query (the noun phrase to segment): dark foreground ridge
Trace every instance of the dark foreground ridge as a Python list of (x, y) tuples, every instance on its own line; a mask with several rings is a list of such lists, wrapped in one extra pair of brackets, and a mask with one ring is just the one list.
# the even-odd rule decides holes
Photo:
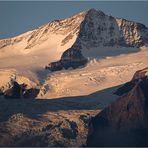
[[(87, 138), (87, 146), (141, 146), (148, 146), (148, 92), (148, 76), (143, 74), (144, 71), (146, 75), (146, 73), (148, 69), (146, 67), (146, 69), (136, 72), (136, 73), (133, 78), (132, 81), (120, 88), (120, 95), (119, 99), (106, 108), (100, 113), (93, 118), (92, 119), (90, 123), (89, 130), (89, 134)], [(130, 87), (126, 87), (124, 86), (130, 85)], [(130, 83), (132, 83), (132, 88), (130, 84)], [(135, 77), (137, 79), (133, 80)], [(133, 83), (134, 80), (134, 84)]]

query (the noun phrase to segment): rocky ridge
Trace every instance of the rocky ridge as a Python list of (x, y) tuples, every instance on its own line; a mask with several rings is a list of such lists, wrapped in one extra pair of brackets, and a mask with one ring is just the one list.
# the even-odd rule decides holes
[[(87, 146), (148, 146), (147, 138), (148, 138), (147, 132), (148, 130), (148, 102), (147, 104), (148, 98), (148, 76), (142, 74), (147, 72), (147, 68), (144, 69), (139, 71), (134, 75), (134, 77), (136, 81), (132, 80), (128, 84), (128, 85), (134, 81), (134, 85), (131, 87), (127, 87), (127, 83), (120, 88), (119, 87), (118, 94), (120, 89), (120, 94), (121, 96), (113, 103), (107, 107), (101, 112), (93, 118), (92, 119), (90, 123), (90, 127), (89, 134), (87, 140)], [(122, 89), (122, 94), (121, 92)]]
[(66, 38), (68, 41), (68, 37), (73, 36), (73, 34), (78, 33), (80, 25), (80, 24), (83, 20), (86, 12), (82, 12), (78, 14), (73, 16), (66, 19), (60, 20), (55, 20), (39, 27), (36, 29), (20, 35), (19, 36), (7, 39), (1, 39), (0, 42), (0, 49), (10, 45), (15, 45), (17, 43), (22, 41), (27, 43), (26, 44), (25, 49), (28, 49), (33, 47), (38, 44), (45, 42), (50, 34), (54, 34), (67, 35), (61, 44), (67, 43), (66, 42)]

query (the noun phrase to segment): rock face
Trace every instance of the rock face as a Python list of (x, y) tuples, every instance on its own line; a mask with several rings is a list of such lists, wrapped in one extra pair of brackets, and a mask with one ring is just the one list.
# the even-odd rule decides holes
[(66, 69), (70, 68), (70, 67), (74, 69), (80, 66), (84, 66), (87, 62), (87, 61), (86, 57), (85, 59), (81, 52), (80, 50), (76, 49), (74, 48), (76, 47), (73, 47), (63, 53), (63, 55), (60, 61), (56, 62), (54, 62), (48, 65), (46, 68), (52, 70), (50, 71), (55, 71), (63, 69), (63, 68)]
[(124, 94), (125, 94), (133, 89), (136, 85), (138, 83), (144, 79), (147, 78), (148, 74), (148, 66), (147, 68), (137, 71), (134, 75), (131, 81), (128, 82), (123, 85), (123, 86), (116, 90), (115, 94), (120, 96)]
[(27, 85), (23, 84), (19, 84), (15, 81), (14, 80), (12, 88), (9, 89), (4, 92), (4, 98), (13, 99), (28, 98), (33, 98), (37, 97), (38, 94), (40, 90), (35, 88), (26, 89)]
[[(105, 15), (102, 11), (98, 11), (94, 9), (90, 9), (83, 17), (84, 17), (83, 21), (80, 24), (80, 29), (79, 29), (77, 38), (75, 42), (72, 46), (72, 47), (66, 50), (63, 54), (60, 61), (54, 62), (55, 63), (51, 63), (46, 67), (52, 71), (57, 70), (59, 70), (66, 67), (73, 67), (73, 65), (75, 65), (74, 67), (78, 67), (83, 65), (86, 64), (87, 60), (88, 57), (84, 57), (83, 53), (82, 55), (82, 49), (85, 53), (85, 50), (91, 50), (91, 48), (102, 47), (111, 47), (115, 46), (115, 47), (119, 46), (124, 47), (140, 47), (148, 44), (148, 28), (142, 24), (134, 22), (119, 18), (115, 18), (111, 16)], [(76, 64), (76, 61), (79, 61), (79, 64)]]
[(139, 47), (147, 43), (148, 33), (148, 28), (147, 28), (143, 25), (139, 23), (134, 22), (125, 20), (125, 19), (116, 18), (105, 14), (101, 11), (98, 11), (94, 9), (90, 9), (87, 13), (84, 20), (81, 24), (80, 31), (78, 37), (79, 42), (88, 48), (96, 47), (101, 46), (121, 46), (126, 47), (124, 46), (131, 47), (135, 47), (135, 46)]
[[(87, 142), (87, 146), (140, 146), (148, 146), (148, 140), (147, 142), (148, 136), (148, 84), (148, 76), (144, 76), (144, 78), (142, 74), (142, 77), (138, 77), (138, 78), (134, 85), (127, 90), (124, 89), (125, 93), (120, 93), (121, 97), (115, 102), (106, 108), (100, 113), (93, 118), (92, 119), (90, 123), (89, 136), (88, 134)], [(146, 70), (148, 69), (140, 71), (140, 73)]]

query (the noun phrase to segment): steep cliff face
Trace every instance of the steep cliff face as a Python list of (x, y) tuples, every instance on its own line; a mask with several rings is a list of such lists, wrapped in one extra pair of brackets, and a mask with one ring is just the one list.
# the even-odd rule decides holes
[(148, 43), (148, 28), (144, 25), (140, 23), (137, 23), (132, 21), (128, 21), (124, 19), (116, 19), (116, 21), (118, 25), (121, 35), (121, 38), (119, 38), (119, 45), (123, 46), (140, 47), (144, 45), (147, 45)]
[(82, 22), (78, 38), (79, 42), (78, 43), (82, 44), (84, 47), (89, 48), (101, 46), (121, 46), (126, 47), (124, 46), (131, 47), (135, 47), (135, 46), (139, 47), (147, 43), (148, 35), (148, 28), (147, 28), (143, 25), (139, 23), (134, 22), (125, 20), (126, 19), (119, 19), (105, 14), (101, 11), (98, 11), (94, 9), (90, 9), (87, 13), (83, 22)]
[[(91, 48), (106, 47), (140, 47), (148, 44), (148, 28), (147, 28), (143, 25), (139, 23), (134, 22), (125, 20), (126, 19), (115, 18), (111, 16), (105, 15), (102, 11), (98, 11), (94, 9), (90, 9), (85, 15), (84, 19), (81, 24), (78, 36), (75, 42), (72, 46), (72, 47), (66, 50), (63, 54), (60, 61), (57, 62), (57, 65), (63, 65), (62, 62), (65, 59), (70, 59), (68, 60), (67, 61), (67, 65), (72, 68), (71, 64), (68, 64), (69, 63), (71, 63), (71, 61), (75, 62), (74, 59), (75, 58), (71, 58), (71, 53), (73, 53), (73, 57), (74, 57), (77, 59), (81, 60), (78, 55), (82, 54), (81, 55), (83, 61), (84, 58), (85, 60), (89, 57), (85, 57), (85, 52), (87, 52), (87, 50), (94, 50)], [(60, 70), (57, 68), (55, 63), (50, 63), (49, 68), (50, 70), (54, 70), (50, 67), (54, 67), (55, 70)], [(86, 64), (86, 62), (83, 62), (85, 63), (81, 62), (80, 63), (77, 67)], [(62, 66), (63, 68), (66, 66)]]
[(148, 132), (148, 101), (148, 77), (146, 76), (139, 79), (132, 89), (123, 95), (115, 102), (106, 108), (100, 113), (91, 120), (90, 125), (90, 129), (89, 134), (87, 140), (87, 146), (148, 146), (148, 141), (147, 143), (148, 136), (147, 132)]

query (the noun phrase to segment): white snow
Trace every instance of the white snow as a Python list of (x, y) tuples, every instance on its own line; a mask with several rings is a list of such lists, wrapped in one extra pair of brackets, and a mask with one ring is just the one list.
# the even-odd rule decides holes
[[(44, 84), (42, 90), (45, 86), (49, 89), (46, 89), (44, 93), (42, 93), (37, 97), (42, 98), (57, 98), (71, 96), (83, 96), (92, 94), (96, 92), (100, 95), (99, 90), (100, 92), (106, 89), (111, 88), (115, 89), (112, 87), (118, 86), (128, 81), (132, 78), (134, 74), (137, 70), (142, 69), (148, 66), (148, 50), (144, 50), (146, 51), (141, 51), (134, 53), (121, 55), (108, 58), (100, 59), (101, 60), (95, 59), (91, 60), (87, 66), (86, 67), (74, 70), (65, 70), (51, 74), (46, 80)], [(106, 96), (108, 96), (104, 94), (108, 93), (108, 91), (102, 94)]]
[[(47, 70), (45, 70), (45, 66), (51, 62), (56, 61), (60, 59), (64, 51), (71, 47), (75, 43), (80, 27), (80, 25), (83, 20), (86, 13), (83, 12), (70, 18), (59, 21), (55, 21), (42, 26), (34, 30), (10, 39), (0, 40), (0, 87), (8, 88), (11, 78), (15, 76), (17, 80), (21, 83), (27, 83), (29, 87), (41, 86), (41, 91), (37, 98), (49, 99), (54, 98), (77, 96), (83, 96), (98, 93), (94, 99), (98, 99), (97, 95), (103, 98), (102, 99), (106, 98), (108, 93), (111, 94), (111, 89), (109, 89), (106, 93), (105, 89), (111, 88), (120, 85), (130, 80), (135, 72), (148, 66), (148, 47), (143, 47), (140, 49), (134, 48), (112, 47), (93, 47), (93, 43), (92, 45), (86, 47), (92, 47), (86, 49), (85, 42), (83, 43), (82, 54), (90, 60), (86, 67), (74, 70), (64, 70), (57, 72), (51, 73)], [(105, 22), (108, 27), (111, 25), (110, 22)], [(118, 32), (115, 32), (115, 39), (118, 35)], [(103, 34), (103, 38), (106, 38), (107, 34)], [(122, 22), (118, 22), (119, 24)], [(88, 100), (90, 100), (90, 96)], [(76, 101), (80, 101), (79, 99)]]

